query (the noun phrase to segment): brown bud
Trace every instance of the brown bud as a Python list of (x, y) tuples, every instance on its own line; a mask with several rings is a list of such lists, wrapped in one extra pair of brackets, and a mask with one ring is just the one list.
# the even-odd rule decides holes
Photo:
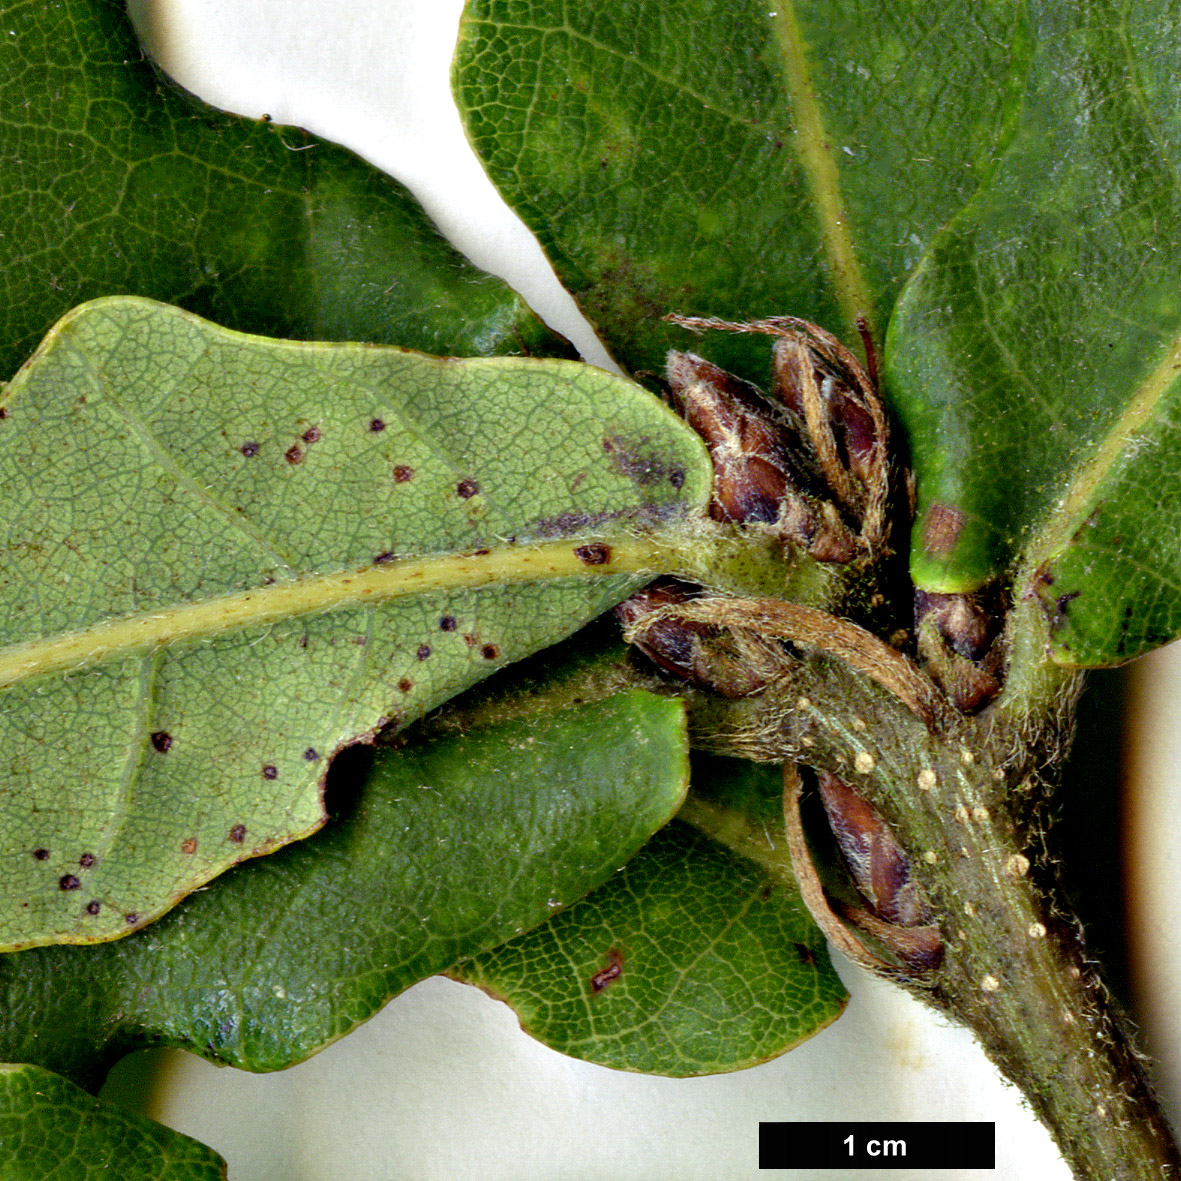
[(876, 915), (887, 923), (905, 927), (919, 926), (930, 921), (930, 911), (919, 884), (912, 879), (909, 860), (886, 823), (873, 807), (839, 778), (828, 772), (821, 772), (819, 779), (820, 793), (832, 831), (854, 881)]
[[(671, 394), (681, 414), (708, 445), (715, 470), (714, 500), (710, 510), (715, 519), (740, 523), (755, 521), (772, 524), (779, 519), (782, 502), (796, 488), (792, 468), (799, 469), (802, 450), (798, 444), (798, 431), (755, 387), (693, 354), (670, 352), (666, 365)], [(795, 448), (791, 447), (793, 433), (797, 439)]]
[[(857, 375), (821, 352), (811, 340), (801, 334), (781, 338), (774, 343), (772, 363), (773, 394), (806, 423), (812, 436), (821, 434), (814, 422), (817, 417), (831, 435), (836, 460), (842, 469), (855, 477), (861, 486), (857, 492), (848, 491), (841, 497), (853, 496), (863, 501), (875, 478), (877, 432), (859, 386), (869, 379), (859, 367)], [(833, 474), (825, 463), (825, 445), (823, 440), (814, 437), (813, 442), (821, 456), (826, 476), (833, 482)], [(813, 396), (818, 400), (818, 412), (810, 410), (809, 403)], [(843, 493), (842, 487), (834, 487), (834, 492)]]
[(998, 695), (1003, 679), (1003, 649), (999, 636), (1005, 613), (1005, 604), (998, 594), (987, 588), (974, 594), (945, 594), (916, 590), (914, 603), (918, 649), (928, 673), (945, 691), (962, 713), (971, 714), (979, 711)]
[(821, 562), (848, 562), (858, 553), (858, 543), (832, 504), (811, 494), (825, 484), (801, 436), (803, 427), (791, 410), (771, 404), (757, 388), (693, 354), (670, 352), (667, 367), (670, 390), (677, 408), (708, 445), (714, 468), (714, 491), (709, 513), (716, 520), (741, 524), (759, 523), (771, 526), (784, 542), (800, 545)]
[(707, 623), (681, 618), (671, 608), (694, 599), (701, 589), (675, 579), (665, 579), (651, 585), (617, 606), (614, 611), (634, 646), (661, 669), (699, 687), (733, 699), (747, 696), (764, 688), (767, 682), (727, 631)]

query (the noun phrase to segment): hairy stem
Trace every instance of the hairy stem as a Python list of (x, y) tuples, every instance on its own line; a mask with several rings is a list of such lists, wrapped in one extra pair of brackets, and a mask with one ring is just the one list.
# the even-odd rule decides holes
[[(1021, 1089), (1080, 1178), (1128, 1181), (1181, 1176), (1181, 1157), (1147, 1081), (1143, 1066), (1085, 951), (1076, 921), (1060, 908), (1053, 869), (1041, 852), (1048, 782), (1062, 754), (1077, 685), (1060, 677), (1057, 702), (1043, 700), (1036, 728), (1028, 711), (1015, 718), (996, 708), (933, 734), (907, 706), (871, 679), (829, 656), (815, 652), (798, 660), (793, 676), (760, 696), (723, 706), (701, 699), (694, 710), (697, 736), (715, 750), (773, 761), (790, 760), (838, 775), (882, 815), (909, 857), (943, 938), (943, 963), (927, 972), (882, 964), (876, 953), (856, 954), (862, 939), (851, 931), (854, 959), (903, 984), (919, 998), (972, 1029), (993, 1061)], [(840, 920), (824, 905), (813, 914), (827, 930)]]

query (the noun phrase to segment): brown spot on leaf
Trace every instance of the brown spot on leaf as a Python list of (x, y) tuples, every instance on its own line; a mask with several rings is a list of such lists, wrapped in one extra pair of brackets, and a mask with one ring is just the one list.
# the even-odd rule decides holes
[(95, 864), (96, 858), (94, 854), (89, 852), (84, 852), (79, 859), (79, 865), (84, 868), (90, 868)]
[(384, 421), (376, 417), (370, 420), (368, 428), (370, 432), (379, 433), (386, 429), (386, 425)]
[(304, 457), (304, 453), (298, 444), (294, 444), (284, 453), (284, 457), (289, 464), (294, 465), (301, 463)]
[(85, 906), (85, 912), (89, 915), (94, 916), (98, 914), (101, 908), (100, 903), (96, 900), (92, 900)]
[(273, 765), (264, 765), (262, 769), (262, 775), (264, 779), (271, 780), (277, 779), (278, 775), (278, 769)]
[(304, 752), (303, 756), (306, 761), (313, 762), (319, 760), (319, 754), (313, 747), (309, 747)]
[(77, 877), (71, 874), (67, 874), (62, 876), (59, 880), (59, 888), (63, 891), (70, 891), (79, 888), (81, 883)]
[(426, 644), (422, 644), (417, 649), (416, 656), (419, 661), (424, 661), (429, 658), (431, 654), (431, 650), (430, 646)]
[(1065, 624), (1070, 605), (1081, 593), (1077, 590), (1059, 595), (1055, 601), (1054, 614), (1050, 622), (1051, 630), (1056, 632)]
[(480, 643), (480, 637), (476, 634), (464, 634), (463, 638), (466, 644), (470, 647), (474, 647)]
[(8, 409), (4, 407), (0, 407), (0, 420), (6, 419), (8, 417), (9, 413)]
[(610, 949), (607, 954), (609, 962), (608, 966), (595, 973), (591, 978), (590, 983), (591, 991), (596, 994), (601, 992), (610, 984), (621, 976), (623, 971), (623, 956), (617, 949)]
[(805, 944), (795, 942), (794, 947), (800, 960), (804, 965), (811, 966), (815, 964), (815, 955), (812, 949)]
[(230, 829), (229, 836), (229, 840), (235, 843), (243, 843), (246, 833), (246, 827), (242, 824), (237, 824)]
[(321, 436), (321, 430), (314, 426), (302, 433), (301, 437), (304, 442), (310, 445), (320, 440)]
[(391, 551), (384, 551), (374, 557), (374, 565), (386, 564), (396, 560), (396, 554)]
[(32, 855), (35, 860), (42, 861), (48, 860), (50, 856), (50, 851), (47, 849), (42, 847), (35, 849), (32, 853)]
[(772, 884), (768, 883), (760, 892), (759, 896), (759, 900), (764, 903), (770, 900), (773, 894), (774, 888)]
[(611, 550), (609, 546), (601, 544), (590, 544), (574, 548), (573, 552), (580, 562), (589, 566), (601, 565), (609, 563), (611, 559)]
[(478, 483), (473, 479), (469, 478), (465, 478), (458, 483), (456, 491), (458, 496), (465, 499), (470, 498), (478, 493), (480, 489)]
[(190, 855), (195, 853), (197, 848), (198, 842), (196, 836), (191, 836), (182, 843), (181, 850), (184, 854)]
[(930, 507), (926, 515), (923, 527), (923, 547), (927, 553), (940, 557), (950, 557), (967, 522), (967, 516), (961, 511), (953, 507), (936, 503)]
[(500, 654), (498, 646), (492, 643), (487, 643), (481, 649), (481, 654), (484, 659), (489, 660), (494, 660), (498, 658)]
[(131, 912), (124, 915), (125, 921), (130, 927), (139, 922), (139, 915), (135, 912)]
[(248, 458), (256, 456), (259, 451), (261, 445), (256, 442), (250, 441), (241, 445), (239, 449), (242, 454)]
[(394, 468), (393, 473), (395, 482), (400, 483), (410, 482), (414, 477), (415, 473), (414, 469), (405, 465), (399, 465)]
[(617, 436), (603, 441), (604, 450), (611, 456), (611, 463), (616, 472), (641, 487), (647, 487), (669, 477), (669, 466), (654, 450), (645, 450), (646, 438), (632, 442)]
[(402, 678), (398, 683), (398, 686), (401, 692), (406, 693), (410, 692), (413, 687), (413, 682), (406, 678)]
[(454, 616), (446, 615), (439, 620), (439, 626), (442, 631), (451, 632), (456, 630), (457, 622)]
[(162, 753), (166, 753), (170, 748), (172, 744), (172, 737), (169, 732), (162, 730), (151, 733), (150, 738), (151, 744), (156, 751)]

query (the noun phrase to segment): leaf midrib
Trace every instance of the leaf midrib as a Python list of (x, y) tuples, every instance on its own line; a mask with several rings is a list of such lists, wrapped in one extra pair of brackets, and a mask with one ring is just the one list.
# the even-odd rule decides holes
[(1164, 396), (1181, 376), (1181, 334), (1169, 341), (1164, 356), (1137, 389), (1122, 413), (1107, 432), (1090, 459), (1079, 470), (1028, 546), (1018, 586), (1026, 586), (1037, 577), (1040, 570), (1070, 544), (1071, 538), (1086, 518), (1098, 490), (1124, 456), (1131, 439), (1150, 422)]
[(792, 0), (783, 0), (769, 17), (782, 54), (785, 80), (796, 121), (795, 151), (811, 191), (821, 239), (832, 270), (833, 287), (845, 322), (851, 331), (855, 329), (859, 315), (870, 321), (873, 305), (863, 272), (858, 261), (843, 208), (838, 167), (829, 146), (820, 110), (812, 87), (807, 56)]
[(161, 646), (348, 607), (379, 604), (408, 595), (573, 577), (596, 578), (624, 573), (655, 573), (656, 547), (650, 539), (628, 538), (610, 542), (608, 560), (590, 565), (576, 553), (584, 543), (578, 538), (525, 546), (505, 546), (478, 553), (435, 555), (324, 573), (109, 620), (59, 635), (0, 648), (0, 689), (32, 677), (75, 669), (101, 661)]

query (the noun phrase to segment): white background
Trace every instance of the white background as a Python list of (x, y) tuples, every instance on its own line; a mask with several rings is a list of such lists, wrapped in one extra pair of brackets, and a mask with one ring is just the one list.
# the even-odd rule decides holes
[[(216, 1068), (179, 1052), (136, 1055), (121, 1068), (109, 1092), (222, 1151), (234, 1181), (600, 1180), (725, 1181), (805, 1174), (757, 1172), (757, 1121), (771, 1119), (996, 1119), (998, 1127), (997, 1177), (1010, 1181), (1064, 1181), (1069, 1175), (1046, 1135), (964, 1032), (949, 1027), (906, 996), (841, 963), (853, 1000), (837, 1024), (784, 1058), (751, 1070), (706, 1079), (655, 1079), (602, 1069), (559, 1056), (520, 1033), (510, 1011), (475, 990), (437, 978), (405, 993), (362, 1029), (298, 1068), (264, 1077)], [(462, 0), (133, 0), (132, 7), (156, 54), (183, 84), (219, 107), (299, 125), (349, 146), (408, 185), (451, 239), (477, 264), (508, 279), (547, 320), (599, 364), (606, 356), (556, 281), (531, 237), (499, 200), (467, 147), (448, 88), (448, 69)], [(1178, 1004), (1177, 967), (1161, 957), (1171, 925), (1171, 884), (1181, 881), (1171, 769), (1181, 765), (1176, 711), (1167, 709), (1181, 687), (1181, 659), (1167, 651), (1133, 679), (1135, 822), (1128, 857), (1136, 867), (1135, 945), (1149, 998), (1141, 1018), (1164, 1069), (1174, 1112), (1181, 1089), (1181, 1052), (1171, 1031)], [(910, 1174), (903, 1170), (872, 1177), (981, 1178), (981, 1173)]]

